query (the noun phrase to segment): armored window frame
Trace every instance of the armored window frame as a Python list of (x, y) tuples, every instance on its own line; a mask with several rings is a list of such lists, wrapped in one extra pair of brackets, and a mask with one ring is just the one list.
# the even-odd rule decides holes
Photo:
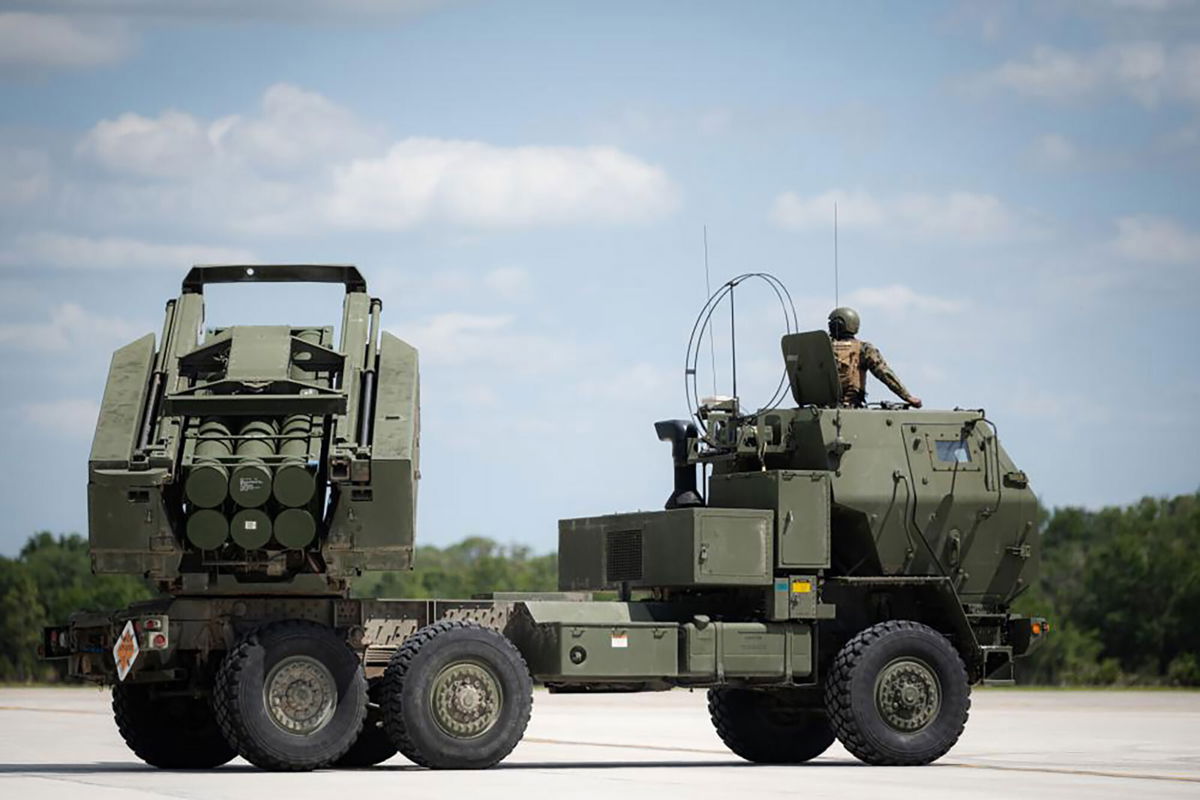
[[(926, 445), (932, 470), (939, 472), (977, 472), (982, 470), (981, 452), (974, 437), (960, 430), (949, 432), (925, 432)], [(944, 453), (957, 453), (963, 451), (966, 455), (966, 460), (942, 458)]]

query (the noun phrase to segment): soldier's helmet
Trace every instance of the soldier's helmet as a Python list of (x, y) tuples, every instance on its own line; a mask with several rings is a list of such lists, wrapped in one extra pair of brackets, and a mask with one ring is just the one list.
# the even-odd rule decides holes
[(860, 316), (854, 309), (847, 307), (840, 307), (835, 309), (829, 314), (828, 321), (830, 335), (836, 339), (852, 336), (858, 333), (860, 325)]

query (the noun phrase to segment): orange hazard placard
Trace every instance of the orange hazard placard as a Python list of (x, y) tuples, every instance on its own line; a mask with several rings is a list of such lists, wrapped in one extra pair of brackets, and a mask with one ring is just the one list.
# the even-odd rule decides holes
[(124, 681), (131, 669), (140, 651), (136, 633), (131, 620), (127, 622), (113, 649), (113, 654), (119, 681)]

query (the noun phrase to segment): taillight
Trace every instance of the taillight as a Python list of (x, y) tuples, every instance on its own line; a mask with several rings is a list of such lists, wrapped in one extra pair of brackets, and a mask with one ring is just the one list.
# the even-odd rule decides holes
[(134, 622), (140, 633), (139, 640), (145, 650), (164, 650), (169, 646), (168, 617), (161, 616), (147, 617)]

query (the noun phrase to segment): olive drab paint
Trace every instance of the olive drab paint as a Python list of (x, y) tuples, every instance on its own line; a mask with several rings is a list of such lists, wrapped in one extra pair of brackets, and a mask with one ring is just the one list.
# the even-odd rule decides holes
[[(651, 592), (644, 624), (678, 622), (684, 660), (706, 640), (700, 630), (722, 630), (731, 608), (767, 628), (760, 634), (724, 637), (715, 653), (714, 675), (737, 676), (738, 640), (750, 649), (767, 648), (772, 635), (815, 641), (820, 635), (820, 620), (910, 618), (933, 622), (955, 642), (973, 680), (1010, 681), (1013, 660), (1030, 646), (1029, 620), (1010, 613), (1011, 601), (1036, 579), (1039, 552), (1034, 494), (997, 439), (995, 428), (982, 410), (924, 411), (893, 407), (843, 408), (834, 345), (823, 330), (785, 335), (781, 347), (795, 405), (742, 414), (728, 400), (698, 410), (703, 429), (683, 422), (657, 424), (675, 438), (676, 488), (664, 511), (562, 520), (559, 526), (559, 589), (569, 591)], [(709, 474), (702, 507), (675, 510), (672, 499), (690, 487), (680, 486), (680, 452), (693, 478), (699, 465)], [(589, 612), (575, 606), (559, 622), (565, 628), (584, 625)], [(564, 663), (560, 680), (583, 674), (586, 661)], [(695, 631), (681, 606), (710, 619)], [(792, 659), (790, 676), (807, 675), (807, 661)], [(730, 518), (734, 509), (761, 515), (752, 519)], [(772, 668), (782, 676), (784, 647)], [(723, 664), (722, 652), (735, 660)]]
[[(159, 597), (107, 613), (77, 613), (67, 626), (44, 630), (44, 655), (68, 660), (68, 675), (101, 684), (117, 684), (118, 729), (136, 754), (157, 766), (213, 766), (238, 755), (266, 769), (312, 769), (334, 764), (365, 736), (375, 736), (370, 764), (390, 756), (430, 709), (442, 715), (419, 751), (404, 753), (420, 764), (456, 767), (491, 766), (510, 752), (523, 733), (531, 701), (531, 677), (556, 692), (614, 692), (706, 687), (716, 732), (735, 753), (754, 762), (795, 763), (817, 756), (838, 737), (853, 755), (871, 764), (927, 764), (952, 748), (966, 721), (970, 684), (1013, 682), (1013, 662), (1046, 636), (1046, 621), (1012, 613), (1012, 602), (1036, 578), (1039, 554), (1035, 496), (983, 411), (844, 407), (832, 340), (822, 331), (787, 334), (780, 343), (792, 403), (744, 413), (736, 397), (707, 400), (691, 421), (660, 420), (652, 433), (670, 446), (670, 472), (663, 461), (664, 509), (559, 520), (558, 593), (503, 592), (467, 599), (381, 599), (352, 597), (349, 582), (364, 571), (412, 569), (418, 472), (420, 404), (417, 351), (380, 328), (381, 309), (355, 267), (330, 265), (193, 267), (167, 309), (162, 336), (145, 335), (113, 354), (88, 465), (89, 540), (94, 572), (141, 575), (158, 585)], [(322, 282), (344, 285), (341, 328), (233, 325), (201, 331), (206, 284)], [(190, 699), (196, 715), (217, 714), (205, 749), (168, 725), (154, 728), (155, 756), (147, 756), (147, 733), (132, 723), (138, 693), (160, 688)], [(272, 713), (289, 725), (313, 719), (313, 703), (271, 703), (296, 679), (313, 688), (303, 696), (334, 699), (334, 670), (357, 690), (337, 696), (336, 728), (280, 738), (279, 726), (250, 724)], [(458, 704), (447, 718), (448, 674), (458, 674), (495, 702)], [(287, 669), (248, 669), (277, 645)], [(364, 727), (368, 683), (375, 721)]]
[[(89, 462), (89, 535), (96, 572), (145, 574), (167, 591), (247, 591), (258, 581), (294, 586), (296, 592), (343, 592), (348, 579), (367, 569), (405, 569), (411, 565), (418, 465), (418, 378), (416, 350), (379, 328), (380, 301), (370, 298), (355, 267), (318, 265), (234, 266), (194, 267), (185, 278), (181, 295), (168, 303), (161, 340), (149, 335), (117, 351), (112, 360)], [(290, 281), (338, 282), (346, 287), (339, 340), (331, 327), (236, 326), (203, 330), (203, 290), (208, 284)]]

